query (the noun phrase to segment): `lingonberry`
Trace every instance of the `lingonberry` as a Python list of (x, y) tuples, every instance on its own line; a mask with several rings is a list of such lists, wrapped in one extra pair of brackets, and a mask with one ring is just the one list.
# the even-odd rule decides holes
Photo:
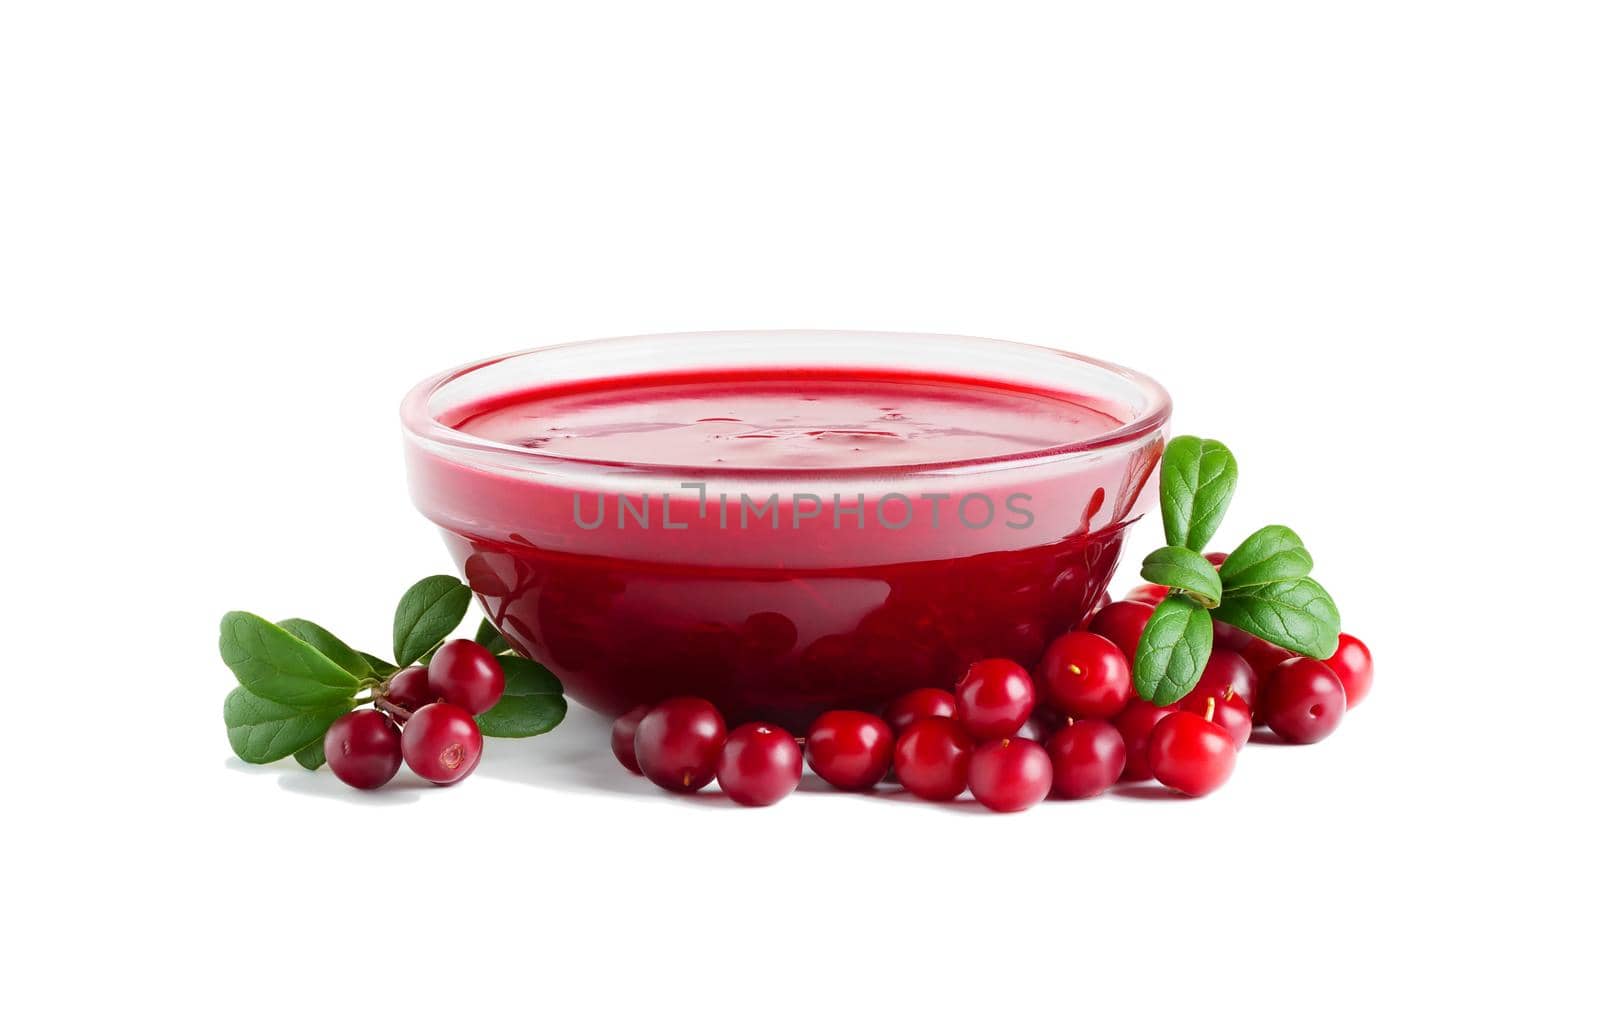
[(1152, 731), (1148, 745), (1148, 763), (1153, 775), (1164, 785), (1189, 796), (1203, 796), (1221, 786), (1232, 773), (1238, 754), (1229, 735), (1206, 714), (1198, 714), (1185, 710), (1166, 716)]
[(1164, 586), (1148, 583), (1143, 583), (1134, 587), (1124, 596), (1124, 600), (1147, 603), (1153, 606), (1159, 604), (1166, 596), (1169, 589)]
[(1113, 722), (1123, 739), (1126, 747), (1126, 763), (1121, 779), (1125, 781), (1141, 781), (1149, 779), (1152, 775), (1147, 761), (1147, 747), (1150, 733), (1159, 722), (1175, 711), (1175, 707), (1158, 707), (1136, 696)]
[(841, 790), (858, 791), (870, 788), (885, 776), (892, 761), (894, 741), (890, 728), (882, 719), (861, 711), (838, 710), (826, 712), (817, 718), (806, 734), (805, 756), (812, 769), (828, 783)]
[(1373, 662), (1371, 653), (1363, 641), (1341, 632), (1335, 653), (1324, 662), (1334, 673), (1345, 689), (1347, 708), (1353, 708), (1365, 698), (1370, 690), (1373, 676)]
[(445, 701), (474, 714), (483, 714), (498, 703), (504, 691), (505, 679), (501, 665), (492, 652), (473, 640), (457, 639), (445, 643), (439, 647), (428, 664), (428, 689)]
[(1069, 799), (1084, 799), (1100, 794), (1117, 782), (1124, 770), (1127, 752), (1121, 735), (1113, 725), (1104, 720), (1088, 719), (1070, 723), (1058, 731), (1049, 741), (1046, 747), (1053, 767), (1053, 787), (1057, 795)]
[(717, 762), (726, 736), (726, 725), (719, 711), (709, 701), (694, 697), (674, 697), (655, 705), (640, 719), (634, 734), (635, 755), (641, 772), (654, 783), (667, 790), (680, 793), (692, 793), (709, 784), (715, 775)]
[(954, 695), (945, 689), (925, 688), (911, 691), (899, 697), (888, 705), (883, 712), (883, 717), (896, 737), (902, 736), (914, 722), (926, 717), (952, 717), (956, 712), (956, 703)]
[(1235, 694), (1231, 687), (1225, 687), (1220, 694), (1209, 692), (1202, 694), (1198, 689), (1184, 698), (1178, 706), (1181, 711), (1203, 715), (1210, 714), (1210, 720), (1224, 730), (1236, 750), (1242, 749), (1249, 739), (1253, 726), (1251, 710), (1241, 697)]
[(1234, 651), (1223, 649), (1214, 649), (1200, 678), (1185, 699), (1196, 698), (1200, 700), (1202, 710), (1204, 697), (1220, 697), (1229, 692), (1243, 702), (1247, 710), (1253, 709), (1258, 698), (1259, 676), (1243, 657)]
[(1214, 566), (1219, 568), (1225, 562), (1230, 553), (1219, 551), (1204, 553), (1204, 558)]
[(619, 716), (613, 723), (611, 730), (611, 747), (614, 755), (621, 764), (634, 774), (642, 774), (635, 752), (635, 736), (639, 723), (647, 712), (651, 709), (649, 705), (640, 705)]
[(897, 740), (894, 753), (894, 768), (901, 783), (907, 790), (921, 798), (936, 801), (952, 800), (967, 787), (969, 765), (974, 747), (973, 739), (955, 719), (935, 715), (915, 721)]
[(794, 737), (781, 728), (766, 723), (750, 723), (740, 726), (728, 734), (716, 764), (717, 781), (725, 794), (736, 803), (747, 806), (765, 806), (773, 804), (790, 794), (799, 784), (802, 774), (802, 752)]
[(1015, 735), (1027, 719), (1034, 706), (1035, 690), (1029, 675), (1020, 665), (1005, 659), (987, 659), (972, 663), (956, 688), (956, 715), (968, 732), (980, 740), (996, 739)]
[(968, 770), (969, 785), (974, 797), (987, 808), (999, 812), (1014, 812), (1030, 808), (1046, 797), (1051, 787), (1053, 772), (1051, 761), (1044, 747), (1030, 739), (1003, 738), (981, 744), (973, 753)]
[(401, 741), (402, 751), (406, 764), (419, 776), (438, 785), (451, 784), (464, 778), (475, 769), (481, 756), (482, 735), (469, 712), (449, 702), (438, 702), (426, 705), (414, 712), (403, 728)]
[(375, 710), (365, 709), (348, 713), (335, 720), (325, 733), (323, 747), (329, 767), (341, 781), (358, 789), (375, 789), (388, 782), (399, 769), (401, 762), (401, 732), (387, 715)]
[(1131, 665), (1136, 653), (1139, 639), (1155, 608), (1146, 602), (1118, 601), (1097, 612), (1089, 625), (1089, 631), (1101, 635), (1115, 644)]
[(1266, 725), (1264, 702), (1274, 673), (1279, 664), (1296, 656), (1293, 652), (1253, 637), (1250, 642), (1240, 652), (1257, 675), (1257, 685), (1253, 707), (1253, 720), (1256, 725)]
[(437, 702), (441, 697), (429, 689), (427, 667), (413, 665), (390, 676), (384, 688), (383, 696), (389, 703), (406, 712), (406, 715), (392, 714), (395, 719), (403, 723), (407, 715), (430, 703)]
[(1267, 680), (1263, 710), (1267, 724), (1285, 741), (1297, 744), (1307, 744), (1319, 741), (1331, 734), (1341, 722), (1347, 706), (1344, 687), (1332, 669), (1321, 661), (1304, 657), (1292, 657), (1279, 665)]
[(1072, 718), (1110, 718), (1121, 712), (1133, 694), (1129, 662), (1111, 641), (1100, 635), (1085, 631), (1065, 633), (1050, 644), (1037, 670), (1038, 687), (1048, 703)]

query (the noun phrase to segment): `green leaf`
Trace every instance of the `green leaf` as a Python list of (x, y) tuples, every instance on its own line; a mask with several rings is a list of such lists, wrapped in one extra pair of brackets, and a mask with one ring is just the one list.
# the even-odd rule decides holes
[(241, 685), (256, 696), (294, 708), (312, 709), (348, 699), (358, 687), (359, 680), (315, 648), (287, 631), (253, 614), (242, 612), (229, 612), (222, 619), (219, 646), (222, 659), (233, 672)]
[(1309, 576), (1296, 579), (1227, 590), (1219, 606), (1213, 613), (1214, 618), (1269, 642), (1306, 656), (1321, 659), (1331, 657), (1335, 650), (1340, 629), (1340, 617), (1336, 606), (1324, 588)]
[(1220, 442), (1192, 436), (1178, 436), (1168, 443), (1162, 458), (1160, 481), (1162, 512), (1167, 544), (1201, 552), (1219, 527), (1233, 494), (1238, 478), (1237, 464), (1231, 452)]
[(470, 604), (471, 591), (453, 576), (437, 575), (422, 579), (404, 593), (395, 613), (393, 635), (394, 657), (400, 667), (409, 666), (433, 649), (459, 626)]
[(1187, 593), (1205, 608), (1214, 608), (1222, 596), (1222, 584), (1215, 567), (1198, 552), (1178, 546), (1167, 546), (1150, 553), (1144, 560), (1141, 573), (1145, 580)]
[(476, 718), (479, 728), (487, 737), (522, 738), (541, 734), (555, 728), (566, 715), (567, 705), (559, 680), (547, 669), (535, 662), (513, 655), (499, 657), (506, 677), (505, 693), (495, 707)]
[(476, 642), (495, 654), (502, 654), (512, 650), (511, 646), (486, 618), (481, 621), (474, 638)]
[(1144, 630), (1137, 648), (1133, 675), (1135, 689), (1142, 698), (1158, 706), (1165, 706), (1175, 703), (1189, 692), (1199, 680), (1211, 653), (1213, 632), (1210, 612), (1194, 601), (1184, 596), (1171, 596), (1158, 604)]
[(1307, 576), (1313, 567), (1312, 559), (1298, 535), (1286, 526), (1268, 525), (1248, 536), (1234, 552), (1230, 553), (1219, 570), (1223, 588), (1235, 588), (1290, 580)]
[(324, 628), (308, 620), (292, 618), (278, 622), (278, 626), (310, 645), (358, 679), (371, 677), (374, 673), (372, 667), (360, 653), (354, 650)]
[(353, 701), (347, 699), (308, 710), (303, 710), (259, 697), (241, 686), (230, 692), (224, 703), (224, 717), (230, 744), (238, 758), (251, 763), (268, 763), (287, 757), (321, 740), (327, 729), (337, 718), (351, 709)]
[(308, 770), (315, 771), (326, 763), (326, 758), (323, 745), (325, 735), (292, 754), (295, 760)]
[(399, 666), (366, 652), (358, 652), (371, 669), (374, 675), (380, 678), (386, 678), (399, 670)]

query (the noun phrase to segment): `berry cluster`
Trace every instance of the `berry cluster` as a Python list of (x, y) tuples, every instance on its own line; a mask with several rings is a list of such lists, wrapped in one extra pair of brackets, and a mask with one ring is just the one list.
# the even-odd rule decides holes
[(408, 667), (392, 674), (374, 693), (374, 708), (353, 711), (340, 717), (328, 729), (322, 743), (329, 767), (340, 780), (359, 789), (377, 789), (392, 779), (403, 761), (417, 775), (435, 784), (448, 785), (463, 779), (478, 766), (484, 739), (474, 717), (495, 707), (505, 690), (505, 675), (499, 660), (491, 651), (470, 639), (450, 640), (439, 647), (425, 666)]
[(720, 712), (707, 700), (682, 696), (635, 709), (615, 720), (611, 749), (624, 766), (672, 792), (695, 792), (716, 780), (727, 797), (742, 805), (772, 805), (793, 791), (801, 780), (802, 758), (821, 779), (842, 791), (867, 791), (893, 773), (905, 789), (920, 798), (947, 802), (967, 790), (985, 807), (1002, 813), (1028, 809), (1051, 794), (1068, 799), (1092, 798), (1119, 782), (1154, 780), (1189, 797), (1209, 794), (1227, 780), (1255, 725), (1267, 725), (1287, 743), (1311, 743), (1327, 737), (1371, 688), (1372, 658), (1362, 641), (1340, 633), (1337, 652), (1325, 662), (1302, 657), (1219, 623), (1214, 631), (1217, 644), (1195, 689), (1172, 706), (1158, 707), (1134, 695), (1130, 668), (1141, 634), (1165, 588), (1145, 584), (1117, 603), (1105, 599), (1084, 630), (1069, 632), (1052, 642), (1033, 674), (1005, 658), (972, 664), (954, 690), (918, 689), (892, 702), (880, 715), (846, 710), (825, 712), (808, 729), (802, 744), (786, 730), (769, 723), (747, 724), (728, 732)]

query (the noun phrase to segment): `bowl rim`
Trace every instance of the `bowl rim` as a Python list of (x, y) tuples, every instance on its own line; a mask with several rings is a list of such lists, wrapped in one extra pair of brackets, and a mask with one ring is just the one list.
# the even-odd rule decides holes
[[(756, 480), (786, 477), (817, 477), (833, 475), (924, 474), (1038, 464), (1134, 443), (1160, 431), (1170, 420), (1172, 405), (1167, 389), (1147, 374), (1090, 356), (1026, 342), (950, 333), (839, 329), (738, 329), (652, 333), (552, 342), (459, 365), (430, 376), (415, 384), (402, 400), (399, 415), (409, 437), (444, 450), (466, 451), (481, 460), (484, 455), (519, 470), (530, 467), (623, 470), (637, 474), (745, 477)], [(1145, 409), (1121, 425), (1079, 440), (1005, 454), (945, 459), (931, 462), (825, 468), (668, 464), (584, 457), (485, 439), (444, 424), (428, 409), (431, 398), (453, 382), (472, 373), (510, 360), (582, 346), (602, 353), (607, 345), (648, 341), (688, 341), (739, 336), (766, 339), (794, 338), (803, 335), (852, 336), (866, 340), (930, 338), (971, 343), (982, 348), (1001, 345), (1032, 354), (1043, 354), (1109, 373), (1134, 386), (1146, 399)]]

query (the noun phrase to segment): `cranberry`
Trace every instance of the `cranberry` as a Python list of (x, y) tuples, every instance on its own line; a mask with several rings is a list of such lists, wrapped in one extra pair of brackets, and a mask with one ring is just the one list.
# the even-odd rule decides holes
[(642, 773), (658, 786), (673, 792), (692, 793), (709, 784), (715, 775), (718, 758), (726, 736), (726, 727), (722, 716), (710, 702), (697, 697), (674, 697), (654, 706), (640, 719), (634, 734), (635, 756)]
[(1204, 558), (1215, 567), (1219, 568), (1225, 562), (1229, 555), (1227, 552), (1213, 551), (1204, 554)]
[(472, 717), (466, 710), (446, 701), (426, 705), (415, 712), (407, 722), (402, 733), (402, 750), (406, 763), (418, 776), (437, 784), (450, 784), (460, 780), (472, 772), (478, 764), (482, 749), (482, 735)]
[(1253, 726), (1251, 711), (1247, 704), (1229, 688), (1225, 688), (1220, 694), (1192, 692), (1178, 704), (1179, 710), (1204, 716), (1210, 712), (1210, 720), (1227, 733), (1236, 751), (1243, 748), (1250, 738)]
[(879, 717), (860, 711), (839, 710), (824, 713), (813, 723), (806, 736), (805, 756), (813, 770), (828, 783), (841, 790), (855, 791), (869, 789), (886, 775), (892, 759), (894, 740), (888, 725)]
[(1370, 691), (1373, 675), (1373, 661), (1370, 651), (1362, 641), (1350, 635), (1340, 633), (1335, 653), (1324, 662), (1334, 673), (1344, 687), (1347, 708), (1353, 708), (1365, 698)]
[(1169, 589), (1164, 586), (1148, 583), (1144, 583), (1134, 587), (1124, 596), (1124, 600), (1147, 603), (1153, 606), (1159, 604), (1167, 595)]
[(1047, 701), (1071, 718), (1110, 718), (1121, 712), (1133, 694), (1129, 662), (1111, 641), (1095, 633), (1079, 631), (1066, 633), (1050, 644), (1038, 669), (1038, 682)]
[(643, 773), (639, 765), (635, 751), (635, 737), (639, 723), (651, 708), (647, 705), (640, 705), (620, 716), (613, 723), (611, 731), (611, 747), (614, 755), (623, 766), (636, 775)]
[(957, 721), (951, 718), (935, 716), (918, 719), (897, 740), (894, 755), (894, 767), (902, 786), (920, 798), (936, 801), (952, 800), (967, 787), (969, 765), (974, 747), (973, 740)]
[(1121, 779), (1125, 781), (1141, 781), (1149, 779), (1152, 775), (1147, 761), (1147, 747), (1150, 734), (1156, 725), (1167, 716), (1175, 712), (1175, 707), (1158, 707), (1140, 698), (1134, 698), (1119, 716), (1115, 718), (1114, 725), (1122, 736), (1126, 747), (1126, 763)]
[(794, 738), (783, 729), (765, 723), (750, 723), (738, 727), (728, 734), (716, 766), (717, 780), (724, 793), (737, 804), (748, 806), (767, 806), (782, 800), (796, 788), (802, 776), (802, 752)]
[(1026, 671), (1014, 662), (1003, 659), (986, 659), (972, 664), (956, 688), (956, 715), (969, 732), (979, 740), (996, 739), (1013, 735), (1020, 729), (1032, 711), (1035, 700), (1034, 686)]
[(1050, 739), (1046, 747), (1053, 767), (1053, 786), (1056, 794), (1069, 799), (1085, 799), (1102, 793), (1119, 779), (1125, 767), (1127, 752), (1121, 735), (1113, 725), (1103, 720), (1089, 719), (1069, 723)]
[(1004, 738), (982, 744), (973, 753), (968, 772), (969, 785), (975, 798), (987, 808), (1000, 812), (1014, 812), (1029, 808), (1045, 798), (1051, 787), (1053, 771), (1049, 755), (1043, 747), (1034, 741), (1015, 738)]
[(1327, 737), (1338, 727), (1347, 708), (1344, 687), (1332, 669), (1321, 661), (1303, 657), (1294, 657), (1283, 662), (1271, 675), (1266, 686), (1263, 710), (1268, 725), (1288, 743), (1309, 744)]
[[(439, 695), (431, 691), (428, 684), (428, 668), (421, 666), (413, 666), (397, 672), (390, 676), (384, 688), (384, 698), (391, 704), (403, 710), (408, 714), (440, 699)], [(392, 715), (403, 724), (406, 716)]]
[(504, 691), (505, 681), (503, 670), (492, 652), (473, 640), (459, 639), (446, 642), (434, 654), (428, 665), (428, 689), (438, 697), (473, 714), (482, 714), (498, 703)]
[(401, 733), (392, 720), (380, 711), (364, 709), (348, 713), (335, 720), (325, 733), (323, 747), (329, 767), (341, 781), (358, 789), (375, 789), (388, 782), (399, 769), (401, 762)]
[(1155, 607), (1145, 602), (1122, 601), (1113, 603), (1097, 613), (1088, 628), (1091, 632), (1101, 635), (1115, 644), (1131, 665), (1136, 653), (1139, 639)]
[(1205, 697), (1221, 697), (1230, 692), (1242, 701), (1247, 711), (1252, 710), (1257, 699), (1260, 681), (1259, 676), (1242, 656), (1230, 650), (1213, 650), (1198, 682), (1185, 699), (1195, 698), (1199, 700), (1202, 708)]
[(1221, 786), (1231, 774), (1236, 762), (1237, 752), (1229, 735), (1206, 715), (1184, 710), (1165, 717), (1151, 733), (1148, 745), (1148, 763), (1154, 776), (1167, 787), (1191, 796), (1204, 796)]
[(923, 688), (906, 693), (889, 704), (883, 713), (883, 717), (896, 737), (903, 735), (914, 722), (926, 717), (953, 717), (956, 712), (956, 703), (954, 695), (946, 690), (934, 688)]

